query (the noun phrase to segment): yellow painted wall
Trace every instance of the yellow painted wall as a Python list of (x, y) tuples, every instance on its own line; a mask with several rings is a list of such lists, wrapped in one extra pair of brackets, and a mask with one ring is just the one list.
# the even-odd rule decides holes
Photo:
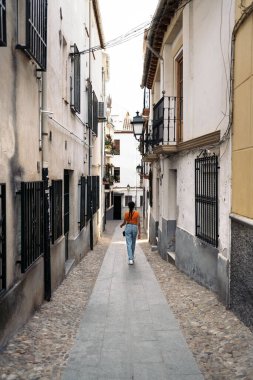
[[(253, 218), (253, 13), (241, 26), (236, 36), (235, 50), (234, 83), (234, 119), (232, 133), (232, 212), (249, 218)], [(236, 14), (237, 20), (240, 16), (241, 10), (240, 5), (242, 1), (238, 0)], [(244, 1), (246, 6), (252, 3), (252, 1)]]

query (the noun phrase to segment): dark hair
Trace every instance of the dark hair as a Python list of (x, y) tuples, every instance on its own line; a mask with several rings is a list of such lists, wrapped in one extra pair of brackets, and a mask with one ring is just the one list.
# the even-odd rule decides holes
[(128, 206), (131, 212), (134, 208), (135, 206), (135, 203), (132, 201), (131, 200), (128, 204)]

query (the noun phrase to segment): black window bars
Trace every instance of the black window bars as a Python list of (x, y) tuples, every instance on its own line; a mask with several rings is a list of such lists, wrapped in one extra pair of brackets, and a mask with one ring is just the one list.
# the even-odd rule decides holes
[(81, 91), (80, 85), (81, 81), (80, 74), (81, 76), (80, 63), (80, 56), (79, 51), (76, 44), (74, 44), (73, 47), (74, 50), (72, 55), (71, 56), (73, 67), (73, 76), (71, 79), (71, 107), (75, 112), (80, 113), (81, 108), (80, 107), (80, 89)]
[(62, 225), (62, 180), (54, 180), (52, 181), (51, 192), (51, 235), (52, 245), (62, 234), (63, 230)]
[(42, 181), (37, 182), (21, 182), (21, 272), (23, 273), (43, 254), (44, 248), (44, 185)]
[(92, 179), (92, 186), (93, 204), (93, 214), (95, 214), (99, 208), (99, 176), (93, 176)]
[(100, 198), (99, 194), (100, 186), (100, 180), (99, 176), (89, 176), (85, 177), (81, 177), (81, 189), (80, 212), (80, 230), (85, 226), (95, 213), (96, 213), (100, 206)]
[(4, 291), (6, 288), (6, 185), (4, 184), (0, 184), (0, 293)]
[(46, 71), (47, 63), (47, 0), (25, 0), (25, 14), (24, 18), (25, 26), (25, 38), (24, 45), (19, 43), (16, 47), (20, 49), (25, 51), (38, 65), (42, 71)]
[(94, 91), (93, 92), (93, 117), (92, 128), (93, 132), (97, 137), (98, 133), (98, 102), (97, 97)]
[(89, 176), (87, 178), (87, 214), (86, 212), (87, 219), (87, 223), (90, 220), (93, 214), (92, 194), (92, 178), (93, 177)]
[(88, 98), (87, 96), (88, 104), (88, 128), (92, 130), (92, 123), (93, 115), (92, 111), (93, 101), (92, 96), (93, 92), (92, 89), (92, 85), (90, 81), (88, 81), (87, 88)]
[(218, 246), (218, 170), (218, 157), (215, 155), (210, 156), (198, 157), (195, 161), (195, 216), (196, 236), (202, 240), (216, 247)]
[(82, 176), (81, 176), (80, 183), (81, 188), (80, 189), (80, 230), (82, 230), (84, 228), (86, 220), (86, 184), (87, 182), (86, 177)]
[(6, 23), (6, 0), (0, 0), (0, 46), (6, 46), (7, 44), (7, 40)]

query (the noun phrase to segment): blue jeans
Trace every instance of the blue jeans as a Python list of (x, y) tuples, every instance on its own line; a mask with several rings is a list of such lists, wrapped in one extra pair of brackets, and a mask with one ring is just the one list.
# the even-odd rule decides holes
[(137, 225), (131, 224), (127, 224), (125, 228), (125, 233), (127, 248), (128, 258), (129, 260), (133, 260), (134, 259), (134, 255), (136, 242), (137, 234), (138, 230)]

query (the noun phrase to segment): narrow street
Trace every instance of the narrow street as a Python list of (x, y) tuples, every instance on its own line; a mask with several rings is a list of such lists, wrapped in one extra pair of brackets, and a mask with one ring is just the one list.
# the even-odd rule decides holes
[[(39, 380), (52, 379), (144, 379), (197, 380), (202, 379), (201, 372), (204, 379), (222, 380), (253, 379), (253, 334), (229, 311), (220, 304), (214, 294), (191, 280), (169, 263), (161, 259), (157, 252), (152, 252), (149, 245), (144, 239), (138, 244), (136, 262), (133, 267), (128, 267), (124, 241), (117, 221), (106, 223), (106, 231), (92, 252), (88, 253), (79, 265), (74, 268), (66, 279), (53, 295), (52, 301), (43, 305), (28, 322), (10, 341), (8, 345), (0, 355), (0, 379), (11, 380), (22, 379)], [(107, 292), (110, 292), (110, 309), (105, 313), (92, 314), (99, 297), (105, 303)], [(151, 305), (159, 305), (160, 316)], [(126, 348), (135, 348), (130, 352), (125, 352)], [(88, 345), (91, 341), (96, 342), (92, 347)], [(144, 283), (149, 284), (149, 288), (144, 289)], [(121, 344), (125, 338), (126, 346)], [(111, 320), (111, 329), (107, 330)], [(107, 282), (108, 286), (101, 288)]]

